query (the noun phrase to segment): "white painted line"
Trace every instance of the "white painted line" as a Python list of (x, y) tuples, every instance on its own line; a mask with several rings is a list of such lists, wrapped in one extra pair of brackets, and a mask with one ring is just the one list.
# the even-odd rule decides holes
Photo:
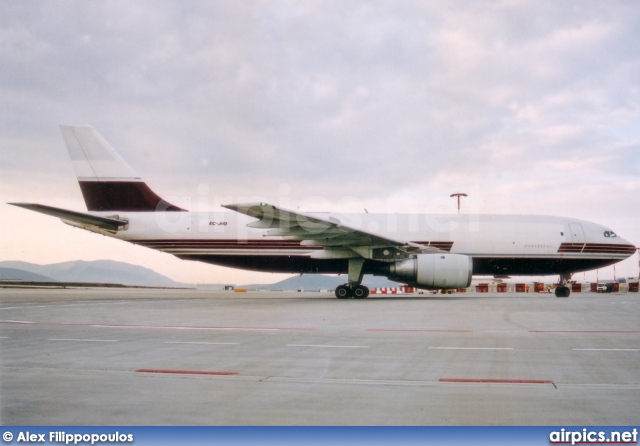
[(93, 339), (82, 339), (62, 338), (50, 338), (52, 339), (47, 339), (47, 341), (65, 341), (86, 342), (120, 342), (117, 340), (113, 340)]
[(14, 320), (0, 320), (0, 323), (32, 325), (72, 326), (92, 327), (101, 328), (130, 329), (161, 329), (184, 330), (230, 330), (253, 331), (312, 331), (317, 328), (300, 328), (282, 327), (272, 328), (250, 327), (224, 327), (202, 326), (188, 326), (142, 325), (110, 324), (100, 324), (48, 322), (22, 321)]
[(200, 345), (239, 345), (239, 343), (233, 343), (213, 342), (194, 342), (170, 341), (166, 341), (165, 344), (179, 344)]
[(371, 347), (367, 346), (357, 346), (335, 345), (315, 345), (295, 344), (287, 344), (287, 347), (300, 347), (321, 348), (362, 348), (366, 349)]
[(10, 337), (6, 336), (0, 336), (0, 339), (10, 339)]
[(429, 347), (429, 349), (440, 350), (513, 350), (513, 348), (503, 348), (483, 347)]
[(594, 348), (590, 349), (571, 349), (574, 351), (640, 351), (640, 349), (636, 348), (603, 348), (597, 349)]
[(1, 307), (0, 310), (28, 309), (41, 308), (47, 308), (74, 307), (88, 306), (99, 305), (106, 305), (104, 304), (113, 305), (117, 305), (122, 303), (120, 302), (87, 302), (85, 303), (63, 304), (39, 305), (30, 305), (7, 307)]

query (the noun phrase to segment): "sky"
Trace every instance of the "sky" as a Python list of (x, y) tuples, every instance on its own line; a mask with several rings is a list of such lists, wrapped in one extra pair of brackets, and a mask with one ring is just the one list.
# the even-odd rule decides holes
[[(218, 210), (220, 204), (256, 198), (304, 211), (456, 213), (455, 192), (466, 192), (461, 212), (558, 215), (602, 223), (636, 245), (640, 245), (640, 228), (637, 222), (640, 185), (640, 6), (633, 0), (373, 1), (123, 1), (26, 0), (0, 3), (0, 228), (0, 260), (19, 260), (42, 264), (74, 260), (112, 259), (143, 265), (184, 283), (272, 283), (288, 276), (235, 270), (176, 259), (172, 256), (72, 228), (53, 218), (9, 206), (7, 202), (34, 202), (83, 211), (85, 207), (57, 125), (92, 125), (109, 141), (158, 194), (176, 205), (194, 210)], [(638, 276), (636, 255), (617, 265), (616, 276)], [(597, 273), (613, 277), (612, 267)]]

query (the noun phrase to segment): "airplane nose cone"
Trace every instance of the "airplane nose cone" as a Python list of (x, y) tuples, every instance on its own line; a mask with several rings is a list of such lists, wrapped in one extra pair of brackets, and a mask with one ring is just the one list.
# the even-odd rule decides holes
[(634, 254), (637, 250), (638, 249), (634, 244), (623, 238), (618, 238), (617, 243), (620, 247), (623, 252), (629, 257)]
[(594, 252), (600, 250), (604, 254), (610, 254), (615, 258), (622, 260), (627, 258), (636, 253), (637, 249), (635, 245), (617, 234), (617, 233), (604, 226), (600, 226), (594, 231), (588, 234), (594, 238), (589, 237), (586, 244), (585, 249), (592, 249)]
[(623, 239), (625, 244), (629, 244), (628, 245), (633, 247), (634, 249), (638, 250), (639, 247), (632, 243), (628, 241)]

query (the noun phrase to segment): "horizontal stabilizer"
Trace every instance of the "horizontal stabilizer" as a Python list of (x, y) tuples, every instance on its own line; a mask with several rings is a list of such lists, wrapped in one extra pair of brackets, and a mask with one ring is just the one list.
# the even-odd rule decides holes
[(28, 203), (9, 203), (9, 204), (48, 215), (61, 218), (64, 221), (72, 222), (81, 225), (92, 226), (109, 231), (116, 232), (120, 230), (126, 229), (128, 222), (120, 219), (107, 217), (102, 217), (88, 214), (44, 205)]

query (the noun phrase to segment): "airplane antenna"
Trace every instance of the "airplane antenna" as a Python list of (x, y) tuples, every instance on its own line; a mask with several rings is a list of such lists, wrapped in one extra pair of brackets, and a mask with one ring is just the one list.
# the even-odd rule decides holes
[(466, 197), (469, 196), (465, 193), (461, 193), (459, 192), (451, 195), (449, 196), (452, 197), (457, 197), (457, 204), (458, 214), (460, 214), (460, 197), (462, 196)]

